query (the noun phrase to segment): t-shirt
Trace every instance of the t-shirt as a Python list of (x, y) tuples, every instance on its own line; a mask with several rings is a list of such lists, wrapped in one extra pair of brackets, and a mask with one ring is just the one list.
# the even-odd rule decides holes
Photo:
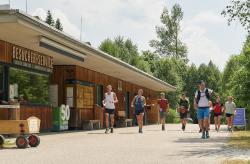
[(168, 105), (168, 100), (166, 99), (159, 99), (158, 102), (159, 108), (160, 106), (160, 111), (166, 112)]
[(234, 102), (229, 102), (228, 100), (225, 104), (225, 113), (231, 114), (235, 114), (234, 113), (236, 109), (236, 106)]
[(188, 99), (184, 99), (180, 98), (179, 102), (179, 106), (181, 109), (180, 108), (181, 111), (179, 112), (184, 113), (188, 112), (189, 104), (189, 103)]
[(217, 114), (222, 112), (222, 108), (223, 104), (216, 102), (214, 105), (214, 113), (218, 113)]
[[(198, 107), (209, 107), (209, 99), (207, 99), (206, 94), (207, 93), (205, 93), (207, 88), (206, 88), (202, 91), (201, 89), (200, 92), (200, 99), (198, 103)], [(195, 96), (196, 100), (198, 97), (198, 91), (196, 91)], [(213, 91), (214, 90), (208, 89), (208, 93), (211, 94)]]

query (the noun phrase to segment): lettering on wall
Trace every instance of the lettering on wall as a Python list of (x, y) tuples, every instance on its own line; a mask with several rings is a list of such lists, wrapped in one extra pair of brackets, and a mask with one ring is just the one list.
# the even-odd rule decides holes
[(41, 54), (37, 52), (23, 48), (18, 46), (12, 45), (12, 60), (13, 64), (29, 68), (45, 72), (52, 73), (53, 69), (53, 57), (47, 55)]

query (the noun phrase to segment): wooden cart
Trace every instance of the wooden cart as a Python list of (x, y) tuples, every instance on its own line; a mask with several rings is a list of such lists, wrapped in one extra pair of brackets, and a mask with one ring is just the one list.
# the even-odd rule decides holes
[(40, 138), (36, 135), (35, 134), (39, 133), (40, 129), (40, 119), (39, 119), (35, 117), (30, 117), (26, 120), (0, 120), (0, 146), (4, 144), (5, 141), (5, 137), (3, 136), (12, 135), (16, 135), (16, 146), (19, 148), (27, 148), (29, 144), (32, 147), (37, 147), (40, 143)]

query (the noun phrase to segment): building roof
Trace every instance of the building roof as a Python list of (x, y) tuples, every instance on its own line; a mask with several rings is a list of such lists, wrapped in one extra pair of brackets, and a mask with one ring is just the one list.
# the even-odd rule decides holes
[(19, 10), (11, 10), (0, 10), (0, 39), (6, 41), (52, 56), (56, 65), (76, 65), (112, 76), (122, 80), (130, 82), (137, 85), (157, 91), (175, 91), (177, 88), (145, 72), (102, 51), (86, 43), (74, 38), (71, 36), (63, 32), (58, 30), (42, 21)]

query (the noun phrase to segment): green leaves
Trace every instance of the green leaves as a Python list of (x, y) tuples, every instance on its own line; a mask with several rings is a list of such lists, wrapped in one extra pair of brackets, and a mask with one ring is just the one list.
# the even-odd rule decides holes
[(187, 48), (185, 44), (179, 39), (180, 27), (180, 22), (183, 18), (183, 12), (180, 6), (181, 5), (175, 4), (172, 9), (170, 14), (167, 8), (164, 8), (162, 13), (160, 17), (162, 25), (163, 26), (156, 26), (156, 29), (157, 39), (151, 40), (150, 42), (150, 46), (154, 48), (156, 53), (163, 57), (174, 57), (177, 59), (183, 59), (187, 62)]
[(231, 4), (227, 6), (226, 7), (222, 12), (221, 14), (227, 17), (228, 22), (229, 26), (233, 21), (239, 21), (242, 25), (244, 27), (250, 32), (250, 0), (231, 0)]

